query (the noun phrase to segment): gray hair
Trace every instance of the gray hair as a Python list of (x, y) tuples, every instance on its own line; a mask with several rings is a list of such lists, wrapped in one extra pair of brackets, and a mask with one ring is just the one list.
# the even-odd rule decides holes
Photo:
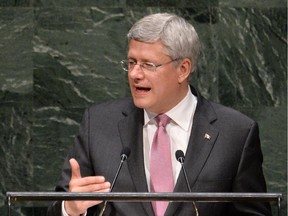
[(200, 43), (197, 32), (195, 31), (194, 27), (183, 18), (173, 14), (165, 13), (157, 13), (150, 15), (146, 16), (135, 23), (127, 34), (128, 42), (133, 39), (138, 41), (143, 42), (153, 43), (157, 41), (161, 41), (165, 47), (167, 53), (172, 59), (185, 58), (189, 58), (192, 62), (192, 71), (194, 71), (197, 67), (198, 60), (200, 51)]

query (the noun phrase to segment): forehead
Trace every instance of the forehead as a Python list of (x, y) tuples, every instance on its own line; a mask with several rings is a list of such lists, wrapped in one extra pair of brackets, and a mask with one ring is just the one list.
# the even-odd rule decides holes
[(164, 58), (168, 55), (165, 54), (165, 48), (161, 41), (157, 41), (152, 43), (148, 42), (143, 42), (137, 41), (132, 39), (129, 43), (128, 50), (128, 58), (132, 58), (142, 60), (155, 60), (159, 59)]

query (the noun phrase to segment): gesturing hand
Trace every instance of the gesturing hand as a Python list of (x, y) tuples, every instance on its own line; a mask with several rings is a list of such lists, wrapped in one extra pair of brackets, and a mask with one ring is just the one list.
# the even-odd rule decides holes
[[(73, 158), (69, 160), (71, 168), (71, 179), (69, 183), (69, 192), (109, 192), (110, 188), (110, 183), (105, 181), (105, 178), (102, 176), (97, 176), (81, 177), (80, 168), (79, 163)], [(90, 207), (98, 204), (102, 202), (103, 201), (91, 200), (75, 201), (77, 200), (73, 201), (65, 201), (64, 204), (65, 209), (66, 213), (70, 216), (78, 216), (86, 212), (86, 210)]]

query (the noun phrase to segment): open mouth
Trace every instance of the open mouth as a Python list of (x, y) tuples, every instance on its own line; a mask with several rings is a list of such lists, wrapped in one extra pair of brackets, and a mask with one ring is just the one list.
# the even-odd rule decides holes
[(147, 92), (151, 90), (151, 88), (147, 87), (136, 87), (136, 91), (137, 91), (141, 92), (139, 91), (143, 92)]

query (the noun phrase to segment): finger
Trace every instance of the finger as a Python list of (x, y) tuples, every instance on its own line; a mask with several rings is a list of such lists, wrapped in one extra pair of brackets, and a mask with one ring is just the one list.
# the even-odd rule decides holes
[(93, 192), (98, 192), (103, 193), (101, 192), (105, 193), (103, 192), (107, 193), (105, 192), (110, 192), (110, 187), (108, 188), (104, 188), (100, 190), (95, 191)]
[(77, 184), (82, 186), (94, 184), (101, 184), (105, 182), (105, 178), (102, 176), (88, 176), (86, 177), (82, 177), (84, 178), (77, 179)]
[(104, 191), (104, 189), (107, 193), (110, 189), (110, 183), (108, 182), (103, 182), (105, 183), (98, 184), (82, 185), (76, 185), (72, 187), (71, 185), (71, 192), (97, 192)]
[(69, 160), (69, 161), (71, 168), (71, 180), (73, 179), (77, 179), (81, 178), (80, 166), (79, 165), (77, 161), (73, 158)]
[[(86, 205), (90, 207), (96, 205), (97, 205), (103, 202), (102, 200), (88, 200), (83, 202), (85, 202), (85, 206)], [(106, 188), (101, 190), (95, 191), (93, 192), (110, 192), (110, 188)]]
[[(86, 211), (89, 207), (100, 204), (100, 203), (104, 201), (101, 200), (87, 200), (83, 201), (66, 201), (64, 202), (65, 210), (68, 212), (74, 212), (72, 211), (79, 213), (77, 212), (82, 212)], [(111, 190), (108, 188), (107, 188), (97, 191), (93, 191), (96, 192), (108, 192)]]
[(88, 208), (99, 204), (103, 202), (104, 201), (96, 200), (90, 200), (92, 201), (89, 200), (87, 201), (83, 201), (86, 202), (82, 205), (88, 206)]

